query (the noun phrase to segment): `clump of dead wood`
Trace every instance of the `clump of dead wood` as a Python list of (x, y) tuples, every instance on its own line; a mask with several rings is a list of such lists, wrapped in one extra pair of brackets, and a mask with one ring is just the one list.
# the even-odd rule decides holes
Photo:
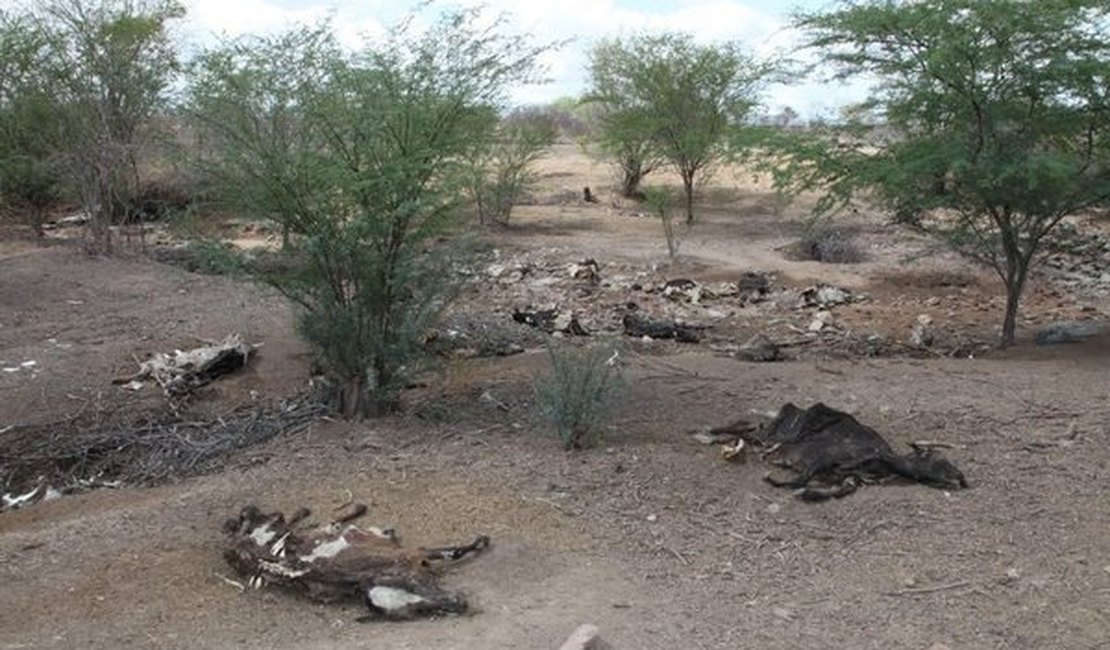
[[(302, 428), (326, 413), (326, 407), (313, 397), (301, 396), (273, 403), (247, 404), (219, 417), (192, 417), (170, 409), (153, 412), (131, 412), (120, 409), (91, 408), (60, 422), (11, 428), (0, 437), (0, 492), (6, 497), (3, 503), (23, 505), (51, 495), (105, 486), (154, 484), (215, 470), (223, 457), (233, 451), (264, 442), (284, 433)], [(33, 491), (35, 495), (18, 501)]]

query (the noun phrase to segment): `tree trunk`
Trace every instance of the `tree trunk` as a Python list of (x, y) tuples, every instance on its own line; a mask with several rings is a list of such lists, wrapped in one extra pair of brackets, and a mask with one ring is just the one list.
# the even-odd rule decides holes
[(641, 166), (637, 165), (626, 164), (622, 166), (623, 174), (621, 184), (621, 196), (625, 198), (641, 198), (642, 194), (639, 189), (640, 184), (644, 176)]
[(341, 383), (338, 390), (337, 410), (343, 419), (361, 419), (367, 415), (370, 401), (364, 378), (360, 377), (350, 378)]
[(1019, 259), (1009, 262), (1010, 268), (1005, 281), (1006, 285), (1006, 301), (1005, 314), (1002, 329), (1002, 334), (999, 347), (1004, 349), (1015, 344), (1016, 340), (1016, 323), (1021, 295), (1022, 295), (1028, 272), (1028, 261)]
[(693, 207), (694, 187), (694, 171), (683, 171), (682, 174), (685, 198), (686, 220), (687, 225), (693, 224), (694, 219)]

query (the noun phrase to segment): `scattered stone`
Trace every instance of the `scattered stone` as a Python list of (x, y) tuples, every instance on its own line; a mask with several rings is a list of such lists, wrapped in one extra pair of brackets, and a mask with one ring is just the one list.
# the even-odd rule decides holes
[(834, 326), (833, 316), (831, 312), (826, 310), (817, 311), (814, 318), (807, 327), (808, 331), (817, 333)]
[(777, 606), (772, 608), (772, 613), (775, 617), (785, 621), (790, 621), (794, 620), (794, 613), (789, 609), (782, 607)]
[(742, 345), (736, 352), (737, 358), (747, 361), (754, 362), (773, 362), (781, 359), (781, 351), (778, 345), (766, 336), (762, 334), (757, 334)]
[(717, 297), (715, 293), (691, 280), (685, 279), (674, 279), (666, 282), (661, 289), (662, 295), (667, 298), (673, 300), (680, 300), (694, 304), (698, 304), (704, 299)]
[(822, 307), (826, 308), (848, 303), (852, 302), (853, 298), (852, 294), (847, 290), (835, 286), (822, 284), (803, 290), (801, 295), (802, 307)]
[(583, 280), (595, 285), (600, 283), (599, 265), (594, 259), (588, 259), (581, 262), (569, 265), (568, 273), (572, 279)]
[(922, 314), (917, 317), (916, 322), (912, 329), (910, 339), (913, 345), (924, 348), (931, 347), (935, 342), (935, 333), (932, 327), (932, 317), (926, 314)]
[(1097, 325), (1087, 322), (1064, 322), (1054, 324), (1036, 332), (1034, 336), (1035, 345), (1047, 345), (1080, 342), (1098, 334), (1100, 329)]
[(553, 323), (554, 331), (569, 334), (575, 336), (589, 336), (590, 333), (582, 326), (574, 314), (566, 313), (557, 315)]
[(560, 647), (560, 650), (603, 650), (603, 646), (600, 637), (600, 632), (597, 626), (590, 624), (583, 624), (574, 631)]
[(691, 290), (697, 286), (696, 282), (692, 280), (683, 278), (667, 280), (662, 287), (665, 296), (668, 291), (687, 291)]

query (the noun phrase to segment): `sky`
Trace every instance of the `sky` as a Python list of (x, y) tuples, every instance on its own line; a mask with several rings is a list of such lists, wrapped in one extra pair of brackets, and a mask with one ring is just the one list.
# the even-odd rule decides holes
[[(481, 5), (493, 16), (503, 11), (511, 16), (510, 25), (517, 31), (531, 33), (541, 42), (572, 39), (567, 45), (542, 57), (549, 84), (516, 88), (511, 97), (516, 104), (545, 104), (559, 97), (579, 95), (586, 87), (586, 51), (601, 38), (645, 32), (676, 31), (691, 33), (700, 42), (738, 41), (755, 54), (772, 58), (793, 48), (798, 36), (789, 26), (790, 14), (796, 10), (813, 11), (827, 7), (831, 0), (542, 0), (457, 0), (436, 3), (445, 7)], [(276, 32), (300, 23), (312, 23), (330, 16), (341, 42), (352, 47), (379, 37), (395, 22), (420, 3), (415, 0), (183, 0), (188, 12), (182, 31), (187, 41), (203, 44), (214, 42), (218, 35), (266, 34)], [(812, 82), (768, 88), (764, 98), (768, 111), (773, 113), (788, 105), (806, 118), (835, 111), (839, 107), (862, 99), (865, 89), (860, 86), (838, 86)]]

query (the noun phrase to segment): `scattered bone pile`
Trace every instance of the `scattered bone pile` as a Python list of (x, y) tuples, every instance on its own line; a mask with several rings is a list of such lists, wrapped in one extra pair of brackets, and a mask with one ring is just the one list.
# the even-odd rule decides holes
[[(738, 274), (734, 281), (703, 282), (667, 274), (666, 269), (644, 269), (631, 264), (590, 259), (569, 260), (561, 249), (544, 249), (510, 254), (495, 251), (493, 261), (472, 274), (472, 292), (458, 304), (456, 314), (474, 314), (482, 312), (518, 326), (523, 325), (549, 337), (586, 337), (598, 334), (628, 335), (647, 345), (657, 341), (672, 341), (678, 344), (707, 343), (714, 351), (752, 361), (775, 361), (796, 355), (790, 349), (844, 347), (850, 353), (880, 354), (894, 349), (884, 340), (869, 340), (865, 334), (848, 331), (833, 314), (840, 307), (868, 300), (867, 296), (824, 283), (802, 288), (779, 286), (776, 274), (753, 270)], [(470, 340), (453, 348), (446, 342), (472, 338), (463, 332), (476, 329), (449, 325), (430, 335), (433, 350), (445, 354), (483, 357), (482, 350), (501, 355), (541, 345), (545, 341), (520, 341), (518, 345), (486, 345)]]

